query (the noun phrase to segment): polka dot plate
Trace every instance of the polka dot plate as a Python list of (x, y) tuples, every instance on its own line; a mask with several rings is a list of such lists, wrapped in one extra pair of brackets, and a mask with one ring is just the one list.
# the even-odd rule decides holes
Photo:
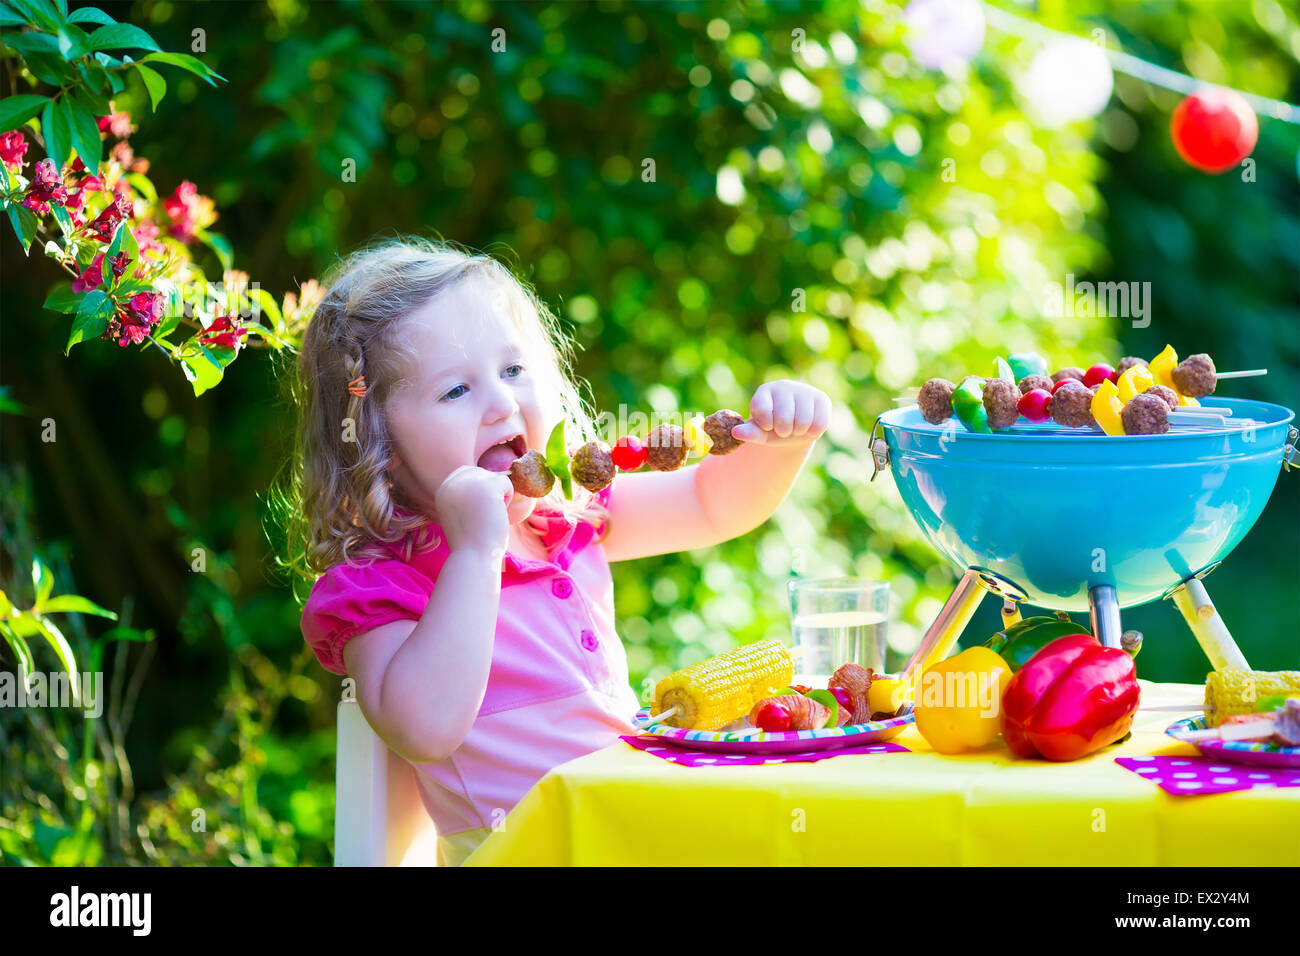
[(738, 721), (728, 730), (709, 732), (678, 728), (657, 722), (642, 726), (651, 713), (642, 709), (635, 717), (643, 735), (652, 735), (665, 742), (688, 749), (742, 754), (789, 753), (837, 749), (888, 740), (896, 736), (916, 720), (911, 712), (890, 719), (835, 728), (799, 731), (767, 732), (749, 736), (738, 736), (735, 731), (750, 728), (747, 720)]
[[(1203, 740), (1190, 742), (1203, 755), (1212, 759), (1247, 765), (1287, 768), (1300, 768), (1300, 747), (1282, 747), (1275, 744), (1244, 741)], [(1197, 716), (1175, 722), (1166, 729), (1166, 734), (1173, 736), (1179, 733), (1206, 729), (1203, 716)]]

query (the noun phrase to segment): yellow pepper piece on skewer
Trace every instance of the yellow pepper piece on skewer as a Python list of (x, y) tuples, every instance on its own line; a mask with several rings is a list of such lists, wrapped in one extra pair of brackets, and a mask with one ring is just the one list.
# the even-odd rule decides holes
[(1183, 394), (1179, 391), (1172, 378), (1172, 372), (1179, 362), (1178, 356), (1171, 346), (1166, 345), (1165, 349), (1148, 364), (1148, 372), (1154, 379), (1156, 384), (1164, 385), (1174, 391), (1178, 398), (1178, 405), (1185, 407), (1200, 407), (1198, 399)]
[(1120, 375), (1116, 384), (1121, 401), (1125, 404), (1155, 385), (1155, 381), (1147, 368), (1140, 366), (1133, 366)]
[(1161, 353), (1151, 360), (1148, 366), (1148, 371), (1157, 384), (1163, 385), (1177, 392), (1178, 391), (1172, 379), (1172, 371), (1179, 361), (1178, 355), (1169, 344)]
[(1104, 432), (1109, 435), (1125, 435), (1120, 413), (1124, 403), (1121, 399), (1119, 391), (1114, 382), (1105, 379), (1101, 384), (1092, 400), (1091, 407), (1092, 414)]
[(713, 441), (704, 428), (704, 417), (698, 415), (693, 417), (688, 421), (684, 430), (684, 439), (688, 448), (701, 458), (707, 456), (713, 445)]

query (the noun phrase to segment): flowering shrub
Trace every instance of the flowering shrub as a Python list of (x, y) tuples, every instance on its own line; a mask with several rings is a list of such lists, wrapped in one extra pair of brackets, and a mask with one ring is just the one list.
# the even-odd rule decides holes
[[(128, 139), (135, 130), (128, 112), (116, 110), (110, 97), (122, 92), (132, 70), (140, 77), (154, 109), (166, 93), (166, 81), (150, 63), (182, 68), (213, 85), (222, 78), (192, 55), (161, 51), (147, 32), (91, 7), (68, 12), (64, 0), (9, 0), (0, 7), (0, 26), (11, 28), (0, 39), (0, 55), (19, 60), (13, 72), (33, 90), (0, 100), (0, 204), (26, 254), (35, 245), (62, 267), (70, 279), (54, 286), (44, 307), (73, 317), (65, 354), (78, 344), (98, 339), (124, 346), (154, 346), (180, 365), (197, 395), (219, 383), (225, 369), (246, 346), (294, 348), (321, 292), (314, 279), (304, 283), (300, 296), (288, 292), (280, 303), (233, 266), (229, 242), (208, 228), (219, 218), (212, 201), (187, 180), (162, 197), (148, 177), (149, 160), (136, 155)], [(220, 266), (221, 283), (212, 283), (194, 256), (200, 245), (211, 251)], [(112, 56), (106, 50), (145, 50), (144, 57)], [(42, 159), (27, 155), (33, 143), (45, 153)]]

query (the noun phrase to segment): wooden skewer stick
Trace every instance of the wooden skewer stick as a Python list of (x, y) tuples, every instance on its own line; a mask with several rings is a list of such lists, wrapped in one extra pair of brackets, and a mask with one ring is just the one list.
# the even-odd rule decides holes
[(1220, 380), (1259, 376), (1267, 375), (1267, 369), (1254, 369), (1252, 370), (1243, 370), (1231, 372), (1222, 372), (1216, 373), (1216, 379)]
[(1180, 406), (1176, 409), (1171, 411), (1171, 414), (1177, 414), (1191, 416), (1228, 417), (1233, 416), (1233, 410), (1229, 408)]

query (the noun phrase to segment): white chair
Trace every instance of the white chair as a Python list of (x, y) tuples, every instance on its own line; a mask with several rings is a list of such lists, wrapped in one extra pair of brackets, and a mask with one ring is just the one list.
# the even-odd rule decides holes
[(371, 728), (355, 700), (343, 700), (337, 707), (336, 803), (334, 848), (336, 866), (436, 866), (436, 830), (422, 803), (413, 766), (391, 751)]

